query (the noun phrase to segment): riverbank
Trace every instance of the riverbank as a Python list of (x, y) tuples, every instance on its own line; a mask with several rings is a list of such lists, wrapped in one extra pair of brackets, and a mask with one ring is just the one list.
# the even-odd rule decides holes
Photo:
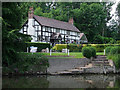
[(106, 56), (102, 55), (98, 55), (97, 58), (96, 58), (92, 61), (88, 60), (90, 59), (84, 58), (56, 58), (58, 57), (54, 58), (50, 58), (48, 59), (49, 65), (49, 67), (48, 68), (44, 68), (44, 71), (41, 71), (42, 69), (35, 72), (33, 71), (29, 71), (29, 72), (27, 71), (23, 73), (17, 73), (19, 72), (15, 73), (15, 72), (4, 74), (2, 75), (20, 75), (20, 76), (24, 75), (22, 76), (26, 75), (24, 76), (29, 75), (74, 75), (89, 74), (109, 74), (111, 73), (116, 74), (120, 73), (120, 69), (119, 71), (117, 70), (116, 69), (113, 62), (111, 61), (113, 60), (108, 60), (107, 61)]

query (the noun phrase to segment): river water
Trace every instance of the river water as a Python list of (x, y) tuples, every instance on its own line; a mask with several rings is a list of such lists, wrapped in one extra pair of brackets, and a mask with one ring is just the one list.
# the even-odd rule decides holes
[(88, 74), (90, 75), (77, 75), (69, 76), (71, 75), (63, 76), (22, 76), (6, 77), (7, 76), (2, 77), (2, 88), (120, 88), (120, 75), (92, 75)]

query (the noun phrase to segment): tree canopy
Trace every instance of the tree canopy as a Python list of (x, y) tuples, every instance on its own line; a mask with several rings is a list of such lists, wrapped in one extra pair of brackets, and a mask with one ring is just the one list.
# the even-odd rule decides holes
[(3, 12), (2, 15), (3, 13), (2, 20), (3, 18), (2, 31), (2, 53), (3, 65), (8, 66), (17, 61), (16, 59), (17, 55), (17, 52), (20, 52), (22, 44), (23, 46), (25, 45), (23, 45), (25, 41), (30, 40), (26, 37), (28, 36), (20, 33), (19, 32), (20, 28), (21, 30), (22, 20), (22, 12), (20, 6), (19, 8), (19, 3), (3, 3), (2, 12)]
[(75, 2), (57, 2), (53, 3), (49, 3), (51, 4), (46, 3), (47, 12), (45, 8), (45, 10), (40, 6), (33, 8), (35, 9), (34, 14), (40, 16), (42, 16), (55, 19), (68, 22), (69, 18), (73, 17), (74, 21), (74, 25), (82, 32), (85, 33), (85, 34), (88, 39), (89, 43), (91, 43), (95, 42), (94, 39), (96, 37), (99, 35), (104, 37), (108, 37), (109, 35), (107, 33), (111, 32), (109, 28), (106, 23), (111, 19), (110, 12), (110, 8), (112, 4), (110, 3), (94, 3), (88, 2), (90, 3), (86, 2), (82, 3), (82, 2), (77, 3)]

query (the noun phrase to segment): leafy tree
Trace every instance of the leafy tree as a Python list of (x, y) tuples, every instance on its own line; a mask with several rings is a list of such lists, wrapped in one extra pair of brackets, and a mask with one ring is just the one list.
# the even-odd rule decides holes
[(120, 41), (120, 1), (117, 7), (117, 11), (118, 19), (118, 37), (117, 37)]
[[(28, 11), (29, 7), (33, 6), (35, 11), (34, 12), (35, 15), (51, 18), (59, 20), (68, 22), (69, 18), (73, 17), (74, 19), (74, 25), (82, 32), (87, 36), (89, 42), (92, 43), (93, 43), (95, 37), (98, 35), (105, 37), (110, 37), (117, 34), (113, 31), (115, 31), (115, 27), (114, 29), (113, 26), (109, 27), (105, 24), (111, 19), (110, 13), (111, 9), (110, 9), (112, 4), (110, 3), (101, 3), (95, 2), (97, 3), (87, 2), (86, 3), (80, 2), (79, 3), (73, 2), (42, 2), (38, 3), (34, 2), (28, 2), (30, 3), (23, 2), (25, 3), (21, 3), (17, 4), (19, 5), (22, 12), (23, 12), (22, 17), (24, 20), (23, 19), (22, 23), (27, 19)], [(115, 38), (116, 38), (116, 36), (112, 37)], [(111, 34), (111, 32), (112, 32), (114, 33)], [(110, 33), (110, 36), (109, 34)]]
[(21, 50), (21, 46), (25, 46), (23, 45), (24, 43), (28, 38), (26, 38), (26, 35), (19, 33), (20, 28), (21, 30), (22, 18), (22, 13), (20, 8), (19, 3), (3, 3), (2, 14), (3, 14), (2, 19), (3, 17), (2, 32), (2, 42), (3, 40), (2, 45), (2, 58), (3, 66), (9, 66), (14, 63), (17, 62), (17, 51), (20, 51)]
[(85, 3), (83, 3), (80, 5), (80, 9), (77, 8), (77, 9), (72, 10), (74, 14), (74, 19), (75, 17), (74, 21), (75, 19), (75, 24), (80, 30), (81, 31), (85, 33), (87, 37), (89, 42), (92, 42), (95, 35), (99, 34), (102, 35), (102, 28), (105, 23), (104, 20), (105, 20), (107, 15), (106, 14), (106, 13), (103, 8), (103, 5), (102, 5), (98, 3), (93, 3), (89, 4)]

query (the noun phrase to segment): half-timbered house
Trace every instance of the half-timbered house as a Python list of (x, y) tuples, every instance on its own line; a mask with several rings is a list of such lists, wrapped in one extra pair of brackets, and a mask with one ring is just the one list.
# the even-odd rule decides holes
[[(28, 14), (28, 19), (22, 27), (23, 28), (19, 31), (22, 33), (26, 34), (31, 35), (32, 39), (31, 42), (44, 42), (59, 43), (75, 43), (79, 44), (81, 40), (83, 43), (88, 42), (86, 37), (85, 34), (80, 32), (79, 29), (76, 28), (73, 24), (73, 18), (69, 19), (69, 22), (65, 22), (53, 19), (48, 18), (35, 15), (34, 16), (34, 12), (33, 8), (30, 8)], [(80, 39), (85, 38), (82, 40)]]

